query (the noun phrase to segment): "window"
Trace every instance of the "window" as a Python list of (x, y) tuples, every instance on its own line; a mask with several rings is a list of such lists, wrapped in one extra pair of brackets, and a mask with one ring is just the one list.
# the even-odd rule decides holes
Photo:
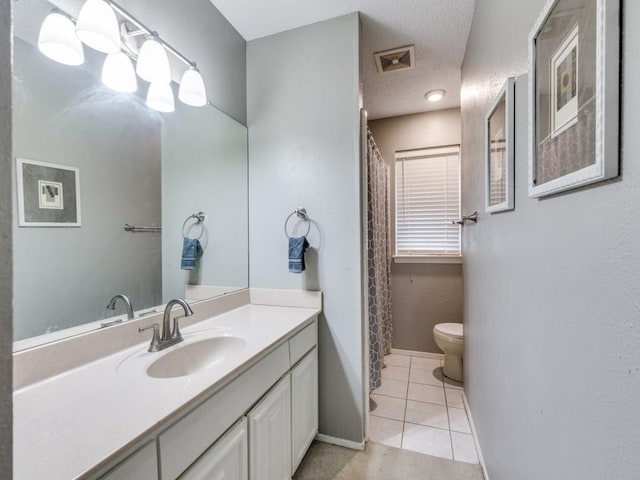
[(396, 193), (396, 256), (427, 256), (460, 255), (460, 226), (451, 222), (460, 218), (460, 181), (459, 166), (460, 150), (458, 146), (400, 152), (396, 153), (395, 177)]

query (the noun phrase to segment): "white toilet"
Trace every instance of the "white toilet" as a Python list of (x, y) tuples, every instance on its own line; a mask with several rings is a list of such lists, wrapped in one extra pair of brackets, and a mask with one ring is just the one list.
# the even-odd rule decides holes
[(459, 382), (463, 382), (463, 352), (464, 348), (463, 335), (463, 325), (460, 323), (444, 323), (435, 325), (433, 332), (434, 338), (437, 345), (445, 354), (443, 373), (446, 377)]

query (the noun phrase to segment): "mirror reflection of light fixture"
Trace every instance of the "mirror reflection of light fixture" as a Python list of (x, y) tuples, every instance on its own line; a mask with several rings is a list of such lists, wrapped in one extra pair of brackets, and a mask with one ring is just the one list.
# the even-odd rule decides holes
[(158, 82), (150, 84), (147, 95), (146, 104), (151, 108), (157, 111), (165, 113), (173, 112), (175, 108), (173, 91), (170, 83), (156, 83)]
[(38, 44), (39, 50), (47, 57), (57, 62), (67, 65), (80, 65), (84, 63), (84, 56), (82, 44), (75, 34), (75, 26), (70, 18), (58, 11), (54, 10), (47, 16), (43, 22), (39, 33)]
[(155, 35), (150, 35), (141, 47), (138, 57), (136, 71), (139, 77), (151, 83), (166, 84), (171, 81), (171, 75), (169, 63), (166, 51), (161, 42), (157, 39)]
[(102, 71), (102, 83), (112, 89), (120, 92), (131, 93), (137, 91), (137, 80), (131, 60), (124, 52), (108, 55), (105, 60)]
[(103, 53), (112, 54), (119, 52), (121, 48), (120, 41), (120, 31), (115, 12), (108, 3), (103, 0), (87, 0), (82, 7), (78, 16), (76, 27), (76, 34), (81, 41), (88, 46)]
[(425, 99), (430, 102), (437, 102), (441, 100), (445, 96), (446, 92), (445, 90), (441, 89), (435, 89), (437, 90), (432, 90), (427, 92), (425, 95)]
[(188, 70), (186, 70), (182, 77), (180, 84), (178, 96), (182, 103), (193, 106), (203, 106), (207, 104), (207, 97), (204, 82), (200, 73), (195, 64), (190, 66)]
[[(46, 17), (41, 27), (38, 43), (39, 50), (49, 58), (64, 64), (80, 66), (84, 61), (83, 43), (94, 49), (107, 54), (102, 71), (102, 82), (107, 86), (118, 91), (131, 93), (137, 91), (137, 81), (135, 74), (150, 83), (147, 95), (147, 106), (161, 112), (172, 112), (176, 108), (171, 83), (171, 73), (167, 50), (189, 67), (183, 75), (179, 86), (178, 97), (185, 104), (193, 106), (203, 106), (208, 104), (205, 86), (202, 76), (194, 63), (160, 38), (158, 34), (147, 27), (112, 0), (86, 0), (81, 9), (75, 26), (70, 16), (56, 9)], [(121, 31), (117, 15), (125, 19), (123, 35), (133, 36), (143, 34), (148, 36), (139, 51), (135, 71), (129, 57), (122, 50)], [(137, 29), (130, 33), (127, 27), (130, 23)]]

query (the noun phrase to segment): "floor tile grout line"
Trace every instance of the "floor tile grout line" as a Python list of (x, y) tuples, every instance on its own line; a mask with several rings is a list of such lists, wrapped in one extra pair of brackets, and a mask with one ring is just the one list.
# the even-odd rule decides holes
[(453, 460), (456, 461), (455, 451), (454, 450), (452, 434), (451, 427), (451, 421), (449, 413), (449, 408), (448, 399), (446, 393), (446, 388), (444, 385), (444, 376), (443, 367), (441, 363), (441, 370), (443, 382), (443, 388), (445, 391), (445, 403), (446, 407), (448, 424), (449, 428), (449, 434), (450, 446)]
[[(407, 389), (405, 393), (405, 413), (403, 417), (402, 428), (402, 432), (400, 442), (400, 447), (402, 450), (403, 446), (404, 440), (404, 435), (406, 422), (404, 421), (406, 417), (406, 407), (408, 399), (408, 390), (410, 382), (407, 381)], [(410, 366), (409, 369), (411, 368)]]
[[(420, 426), (425, 427), (432, 428), (444, 431), (450, 431), (450, 429), (436, 426), (431, 425), (421, 424), (413, 422), (406, 421), (403, 423), (407, 423), (411, 425)], [(462, 433), (460, 432), (455, 432), (458, 433)]]

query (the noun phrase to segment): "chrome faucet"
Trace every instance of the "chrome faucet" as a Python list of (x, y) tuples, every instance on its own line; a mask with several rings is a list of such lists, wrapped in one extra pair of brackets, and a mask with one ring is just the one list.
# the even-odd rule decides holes
[(162, 332), (160, 335), (160, 326), (156, 323), (144, 328), (139, 328), (139, 332), (143, 332), (150, 329), (154, 330), (150, 346), (148, 352), (157, 352), (183, 341), (179, 328), (179, 319), (182, 316), (174, 317), (173, 330), (170, 325), (171, 319), (171, 313), (173, 306), (178, 305), (182, 307), (184, 312), (184, 317), (193, 315), (193, 311), (185, 300), (179, 299), (173, 299), (167, 303), (163, 317)]
[[(121, 299), (125, 306), (127, 317), (129, 320), (134, 318), (134, 315), (131, 302), (129, 298), (124, 294), (116, 294), (110, 301), (105, 309), (114, 310), (118, 299)], [(122, 319), (118, 319), (114, 320), (108, 321), (101, 323), (101, 328), (111, 326), (117, 324), (122, 323)]]
[(125, 308), (127, 315), (127, 319), (133, 319), (134, 317), (132, 306), (130, 299), (124, 294), (117, 294), (110, 300), (106, 308), (110, 310), (115, 310), (115, 306), (119, 298), (125, 304)]

